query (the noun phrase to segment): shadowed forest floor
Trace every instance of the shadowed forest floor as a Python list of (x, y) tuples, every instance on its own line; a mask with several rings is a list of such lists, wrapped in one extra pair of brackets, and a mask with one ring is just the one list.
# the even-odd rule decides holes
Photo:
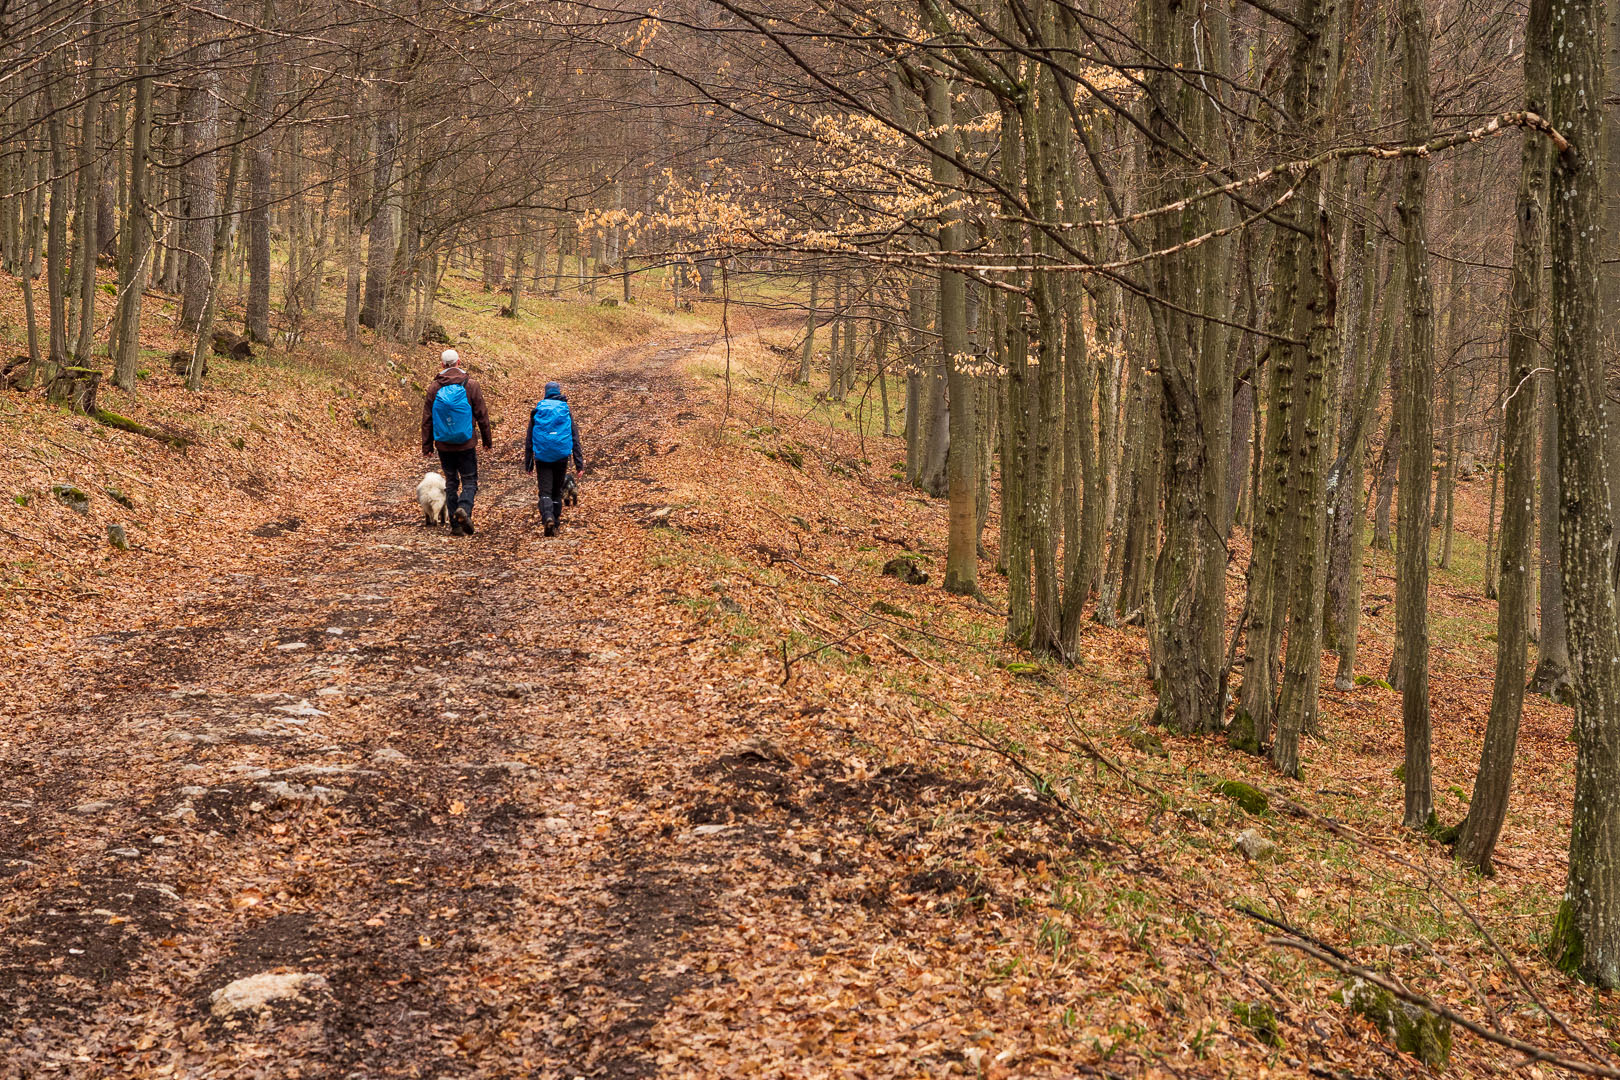
[[(945, 513), (886, 474), (899, 446), (773, 378), (788, 328), (732, 315), (744, 328), (731, 349), (713, 330), (690, 325), (545, 366), (512, 362), (496, 383), (497, 449), (483, 456), (475, 538), (423, 528), (411, 493), (423, 466), (410, 452), (338, 453), (305, 461), (305, 476), (168, 535), (141, 571), (69, 554), (57, 568), (12, 568), (14, 590), (96, 592), (16, 599), (0, 749), (0, 1075), (245, 1077), (666, 1076), (1412, 1076), (1428, 1072), (1329, 997), (1339, 978), (1267, 943), (1240, 903), (1312, 931), (1473, 1016), (1489, 994), (1503, 1031), (1556, 1044), (1562, 1037), (1515, 981), (1509, 957), (1550, 1005), (1602, 1045), (1615, 1008), (1547, 972), (1536, 951), (1561, 883), (1571, 761), (1564, 709), (1528, 707), (1521, 777), (1495, 880), (1465, 879), (1429, 840), (1399, 834), (1399, 697), (1375, 685), (1324, 697), (1324, 735), (1307, 743), (1305, 781), (1289, 784), (1220, 743), (1150, 732), (1141, 631), (1090, 626), (1077, 667), (1019, 666), (985, 607), (880, 575), (883, 562), (908, 553), (938, 577)], [(1437, 576), (1437, 793), (1447, 821), (1465, 805), (1489, 693), (1490, 608), (1460, 575)], [(559, 539), (544, 540), (517, 442), (523, 405), (560, 374), (580, 415), (593, 469)], [(215, 1015), (210, 995), (235, 980), (264, 972), (318, 976), (297, 998), (235, 1015)], [(1388, 555), (1369, 564), (1364, 671), (1387, 667)], [(1450, 1073), (1496, 1075), (1499, 1055), (1459, 1032)], [(1390, 854), (1431, 869), (1504, 944), (1495, 955), (1461, 910)], [(1254, 816), (1220, 793), (1226, 779), (1250, 780), (1282, 797)], [(1250, 862), (1233, 845), (1247, 829), (1278, 844), (1276, 861)], [(1287, 799), (1350, 825), (1359, 843), (1287, 810)], [(1256, 1004), (1276, 1012), (1277, 1030), (1244, 1022)]]

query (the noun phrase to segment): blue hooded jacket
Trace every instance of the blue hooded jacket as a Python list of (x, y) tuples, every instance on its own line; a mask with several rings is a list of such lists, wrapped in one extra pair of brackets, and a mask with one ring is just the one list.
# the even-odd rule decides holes
[(554, 381), (546, 384), (544, 397), (531, 413), (524, 441), (524, 466), (526, 472), (532, 471), (536, 462), (549, 464), (573, 458), (576, 470), (583, 470), (583, 450), (570, 408), (559, 384)]

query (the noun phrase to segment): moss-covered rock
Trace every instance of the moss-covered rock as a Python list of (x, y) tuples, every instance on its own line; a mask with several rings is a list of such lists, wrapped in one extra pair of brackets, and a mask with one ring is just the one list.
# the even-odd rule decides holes
[(51, 492), (57, 499), (79, 514), (87, 515), (89, 511), (89, 497), (83, 490), (74, 485), (67, 483), (52, 484)]
[(1156, 757), (1168, 757), (1168, 752), (1159, 736), (1154, 732), (1136, 724), (1132, 724), (1120, 729), (1119, 733), (1137, 751)]
[(115, 486), (106, 486), (104, 490), (106, 494), (111, 500), (127, 509), (134, 509), (134, 504), (130, 496)]
[(1004, 668), (1009, 674), (1030, 678), (1038, 677), (1043, 673), (1040, 665), (1036, 663), (1013, 661), (1005, 664)]
[(1450, 1020), (1432, 1012), (1402, 1001), (1389, 991), (1358, 978), (1351, 981), (1333, 995), (1355, 1013), (1370, 1021), (1397, 1050), (1411, 1054), (1430, 1067), (1442, 1070), (1448, 1062), (1452, 1043), (1452, 1025)]
[(1262, 836), (1255, 829), (1245, 829), (1234, 838), (1233, 847), (1247, 859), (1254, 862), (1279, 861), (1281, 857), (1280, 847), (1273, 841)]
[(1259, 754), (1261, 750), (1255, 723), (1252, 716), (1247, 710), (1239, 709), (1227, 729), (1226, 735), (1229, 744), (1232, 748), (1251, 754)]
[(1262, 1044), (1278, 1048), (1285, 1046), (1276, 1012), (1270, 1005), (1260, 1002), (1239, 1002), (1233, 1004), (1232, 1011), (1235, 1018), (1243, 1025), (1249, 1029)]
[(1225, 780), (1216, 786), (1217, 791), (1235, 803), (1248, 814), (1259, 815), (1266, 813), (1269, 808), (1269, 797), (1263, 792), (1249, 784), (1233, 780)]
[(1190, 822), (1206, 827), (1214, 827), (1216, 820), (1215, 810), (1211, 807), (1206, 805), (1191, 805), (1182, 807), (1177, 810), (1178, 816)]
[(878, 614), (899, 619), (913, 619), (914, 615), (905, 609), (881, 600), (877, 600), (871, 606), (871, 610)]

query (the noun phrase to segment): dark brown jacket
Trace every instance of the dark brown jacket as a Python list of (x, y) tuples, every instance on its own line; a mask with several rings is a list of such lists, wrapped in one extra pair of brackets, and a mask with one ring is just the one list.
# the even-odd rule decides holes
[(423, 455), (429, 454), (435, 449), (443, 451), (460, 451), (474, 448), (478, 438), (456, 444), (437, 442), (433, 439), (432, 409), (437, 393), (443, 386), (454, 383), (464, 384), (469, 404), (485, 450), (492, 447), (492, 433), (486, 405), (480, 386), (476, 381), (470, 379), (465, 371), (458, 368), (451, 368), (440, 373), (428, 388), (423, 405), (421, 433)]

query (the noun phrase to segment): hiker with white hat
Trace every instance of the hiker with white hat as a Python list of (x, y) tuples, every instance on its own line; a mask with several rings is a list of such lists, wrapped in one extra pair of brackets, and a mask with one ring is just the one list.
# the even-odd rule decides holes
[(445, 480), (446, 499), (451, 508), (451, 535), (473, 535), (472, 513), (477, 487), (477, 443), (480, 434), (485, 450), (492, 448), (492, 433), (486, 405), (479, 383), (470, 379), (455, 349), (446, 349), (441, 355), (441, 370), (427, 391), (422, 414), (422, 454), (427, 457), (437, 450)]

